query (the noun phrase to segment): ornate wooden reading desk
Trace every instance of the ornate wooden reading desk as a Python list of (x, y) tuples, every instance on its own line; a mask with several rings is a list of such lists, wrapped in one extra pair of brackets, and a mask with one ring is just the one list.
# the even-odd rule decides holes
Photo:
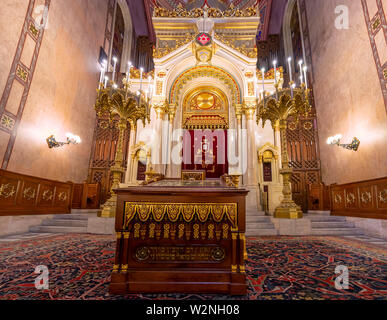
[(109, 291), (114, 294), (133, 293), (224, 293), (234, 295), (245, 295), (247, 289), (245, 273), (246, 246), (245, 233), (245, 198), (248, 193), (247, 189), (224, 186), (221, 181), (190, 181), (162, 180), (146, 186), (117, 189), (118, 200), (115, 226), (117, 238), (115, 262)]

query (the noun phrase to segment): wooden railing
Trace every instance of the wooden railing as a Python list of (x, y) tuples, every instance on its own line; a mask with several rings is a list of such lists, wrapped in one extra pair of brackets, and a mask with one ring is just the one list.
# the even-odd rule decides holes
[(72, 200), (73, 183), (69, 182), (66, 183), (52, 180), (35, 177), (12, 172), (0, 169), (0, 216), (19, 215), (53, 214), (70, 213)]
[(331, 201), (332, 215), (334, 215), (379, 219), (387, 219), (387, 177), (364, 181), (338, 185), (330, 185), (331, 195)]

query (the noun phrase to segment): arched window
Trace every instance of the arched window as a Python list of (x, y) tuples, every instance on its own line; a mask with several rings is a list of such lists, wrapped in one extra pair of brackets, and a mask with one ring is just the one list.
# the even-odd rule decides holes
[(284, 49), (286, 57), (291, 57), (293, 62), (293, 68), (292, 70), (298, 73), (299, 71), (298, 61), (301, 60), (305, 61), (305, 59), (301, 29), (299, 10), (297, 0), (289, 0), (285, 11), (283, 25), (283, 29)]

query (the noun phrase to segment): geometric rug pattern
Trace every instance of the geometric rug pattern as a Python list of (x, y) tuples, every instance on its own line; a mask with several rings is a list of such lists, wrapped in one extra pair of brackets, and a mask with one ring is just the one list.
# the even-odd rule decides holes
[[(21, 242), (0, 243), (0, 300), (141, 300), (230, 300), (239, 299), (246, 300), (364, 300), (387, 300), (387, 250), (370, 244), (338, 237), (311, 237), (270, 236), (249, 238), (247, 242), (248, 259), (246, 265), (246, 270), (248, 281), (248, 294), (244, 296), (231, 296), (207, 294), (134, 294), (118, 296), (108, 294), (108, 288), (114, 260), (115, 236), (82, 234), (66, 234), (28, 240)], [(336, 290), (334, 283), (336, 277), (335, 268), (339, 265), (347, 266), (349, 271), (349, 290)], [(49, 271), (49, 289), (37, 290), (34, 284), (36, 276), (35, 266), (46, 265)]]

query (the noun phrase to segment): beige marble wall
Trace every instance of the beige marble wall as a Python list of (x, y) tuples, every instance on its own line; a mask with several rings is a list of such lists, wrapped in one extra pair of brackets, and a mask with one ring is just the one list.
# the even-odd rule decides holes
[[(306, 1), (313, 58), (315, 79), (314, 90), (318, 120), (323, 180), (326, 184), (351, 182), (387, 176), (387, 118), (381, 88), (365, 22), (361, 1), (345, 0), (317, 0), (315, 1)], [(338, 133), (343, 134), (343, 143), (350, 142), (355, 135), (360, 139), (361, 143), (358, 153), (327, 145), (326, 141), (328, 137)], [(346, 5), (349, 10), (349, 30), (336, 30), (335, 25), (335, 8), (340, 5)], [(387, 51), (387, 46), (379, 46), (379, 57), (386, 57)], [(371, 6), (376, 0), (366, 0)], [(371, 16), (377, 12), (370, 12)]]
[[(34, 76), (10, 161), (7, 170), (47, 178), (65, 181), (81, 182), (86, 179), (95, 121), (94, 105), (99, 72), (97, 62), (100, 47), (103, 43), (107, 9), (107, 0), (52, 0), (49, 12), (49, 24), (45, 32)], [(6, 31), (1, 34), (2, 42), (0, 49), (0, 69), (7, 71), (0, 73), (0, 89), (3, 89), (13, 58), (28, 4), (28, 0), (3, 0), (0, 12), (0, 29)], [(57, 149), (48, 149), (45, 139), (53, 133), (59, 141), (66, 141), (65, 132), (71, 132), (80, 136), (83, 144), (67, 146)], [(0, 139), (0, 151), (4, 150), (5, 139)]]

